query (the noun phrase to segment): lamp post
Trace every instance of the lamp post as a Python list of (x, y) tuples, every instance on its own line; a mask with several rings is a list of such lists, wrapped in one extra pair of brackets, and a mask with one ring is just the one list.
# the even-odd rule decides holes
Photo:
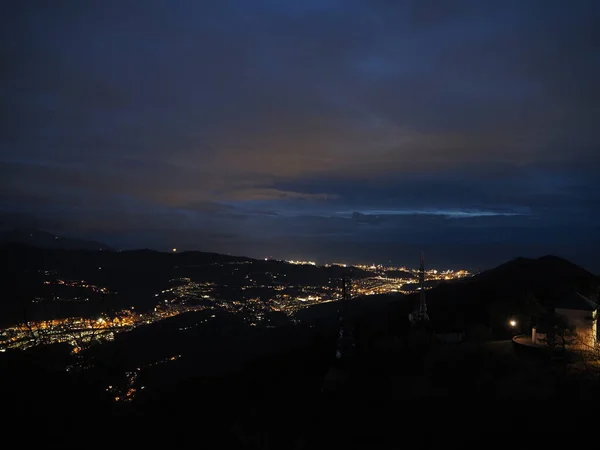
[(520, 334), (519, 328), (519, 324), (517, 320), (515, 318), (511, 318), (508, 322), (509, 327), (513, 330), (513, 337)]

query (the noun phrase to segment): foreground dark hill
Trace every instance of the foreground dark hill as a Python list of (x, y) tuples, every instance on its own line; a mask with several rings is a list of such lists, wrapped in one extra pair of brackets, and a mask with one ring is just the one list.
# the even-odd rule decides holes
[(307, 325), (326, 333), (336, 333), (338, 329), (340, 318), (343, 318), (345, 325), (355, 333), (360, 334), (367, 340), (378, 339), (385, 336), (402, 334), (409, 328), (408, 315), (410, 311), (406, 297), (401, 294), (381, 294), (377, 295), (356, 297), (346, 301), (329, 302), (311, 306), (298, 312), (294, 317), (302, 324)]
[[(561, 298), (574, 292), (595, 298), (600, 285), (596, 276), (584, 269), (564, 259), (554, 256), (545, 256), (535, 259), (517, 258), (471, 278), (453, 282), (444, 283), (427, 292), (428, 305), (432, 322), (440, 329), (449, 329), (467, 330), (481, 325), (487, 327), (488, 331), (499, 333), (506, 330), (506, 324), (510, 317), (521, 318), (525, 327), (534, 315), (544, 309), (552, 308)], [(416, 296), (411, 296), (412, 304), (417, 302)]]

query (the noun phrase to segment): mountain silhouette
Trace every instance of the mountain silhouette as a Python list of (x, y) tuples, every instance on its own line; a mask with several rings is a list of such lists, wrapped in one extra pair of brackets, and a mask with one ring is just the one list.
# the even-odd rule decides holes
[[(510, 316), (521, 316), (529, 320), (535, 308), (552, 308), (564, 298), (576, 292), (595, 299), (600, 284), (598, 277), (565, 259), (551, 255), (538, 258), (517, 258), (470, 278), (444, 283), (426, 293), (431, 320), (441, 328), (458, 329), (467, 329), (475, 324), (481, 324), (492, 329), (502, 329)], [(414, 305), (418, 300), (417, 296), (411, 296), (410, 300)]]
[(577, 285), (581, 283), (586, 283), (595, 277), (593, 274), (563, 258), (552, 255), (548, 255), (535, 259), (520, 257), (507, 262), (493, 269), (483, 272), (469, 280), (471, 282), (509, 282), (516, 286), (527, 286), (548, 287), (551, 285)]
[(63, 237), (44, 231), (36, 229), (13, 229), (15, 230), (5, 231), (0, 233), (0, 244), (11, 244), (9, 243), (23, 244), (35, 247), (54, 249), (77, 250), (114, 251), (111, 247), (105, 244), (93, 241)]

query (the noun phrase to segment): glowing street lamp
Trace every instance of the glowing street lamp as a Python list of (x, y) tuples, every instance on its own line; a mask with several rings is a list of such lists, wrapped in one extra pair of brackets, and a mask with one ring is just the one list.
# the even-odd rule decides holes
[(509, 321), (509, 325), (513, 328), (515, 328), (517, 325), (517, 321), (513, 319)]

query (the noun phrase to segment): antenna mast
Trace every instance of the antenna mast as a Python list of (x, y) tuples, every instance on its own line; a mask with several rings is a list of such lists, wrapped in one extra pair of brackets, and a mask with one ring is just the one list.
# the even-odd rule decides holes
[(427, 309), (425, 287), (425, 279), (424, 256), (421, 252), (420, 259), (419, 279), (420, 287), (420, 295), (418, 315), (417, 317), (419, 321), (428, 321), (429, 319)]

